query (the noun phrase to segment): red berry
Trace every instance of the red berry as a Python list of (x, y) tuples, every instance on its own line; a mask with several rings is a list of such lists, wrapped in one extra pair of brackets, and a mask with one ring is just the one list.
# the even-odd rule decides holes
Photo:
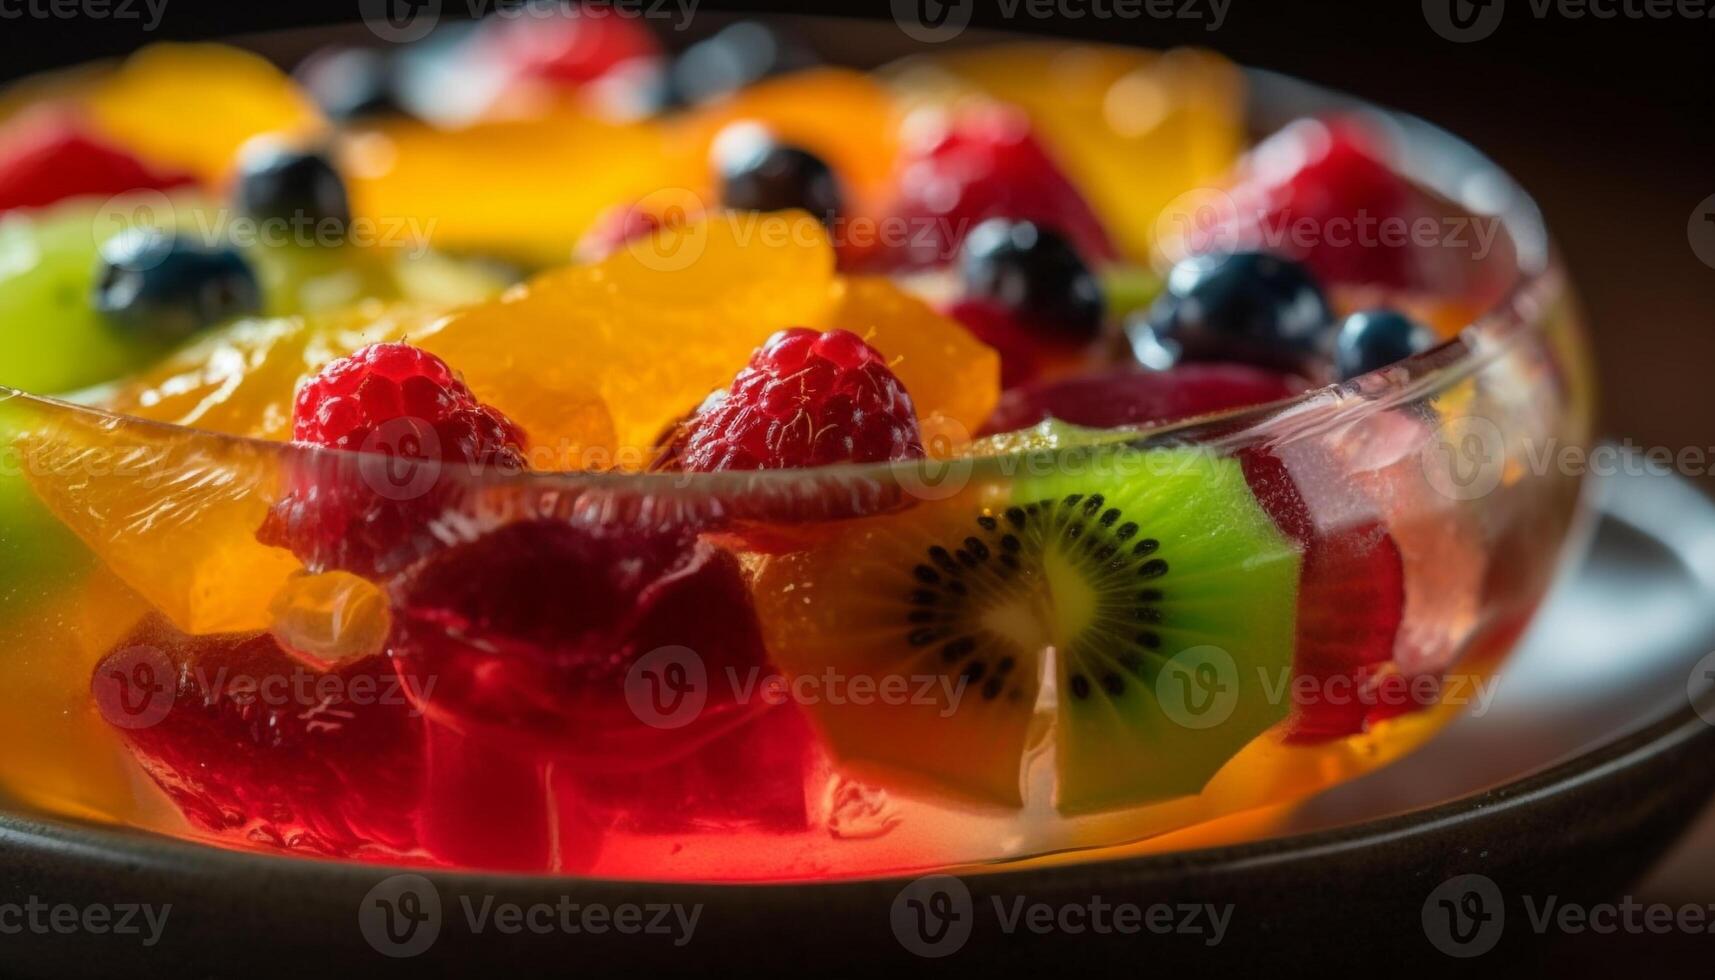
[(592, 83), (630, 60), (659, 58), (662, 49), (640, 19), (601, 4), (554, 4), (521, 7), (515, 16), (496, 17), (485, 23), (480, 52), (518, 76), (571, 87)]
[[(1306, 217), (1327, 229), (1335, 219), (1410, 220), (1419, 216), (1422, 203), (1419, 193), (1382, 161), (1379, 147), (1373, 136), (1355, 122), (1338, 120), (1314, 130), (1286, 130), (1275, 138), (1295, 143), (1294, 151), (1303, 154), (1303, 164), (1280, 185), (1271, 204), (1270, 219), (1295, 220)], [(1304, 254), (1314, 273), (1324, 282), (1375, 282), (1404, 288), (1418, 283), (1409, 245), (1366, 244), (1358, 239), (1346, 244), (1326, 240), (1333, 235), (1324, 233), (1325, 240), (1308, 248)], [(1264, 146), (1260, 152), (1275, 152), (1277, 148)]]
[(430, 352), (402, 343), (377, 343), (326, 365), (298, 390), (294, 405), (294, 440), (331, 448), (358, 450), (381, 424), (405, 417), (421, 418), (443, 436), (442, 447), (446, 460), (487, 461), (492, 456), (521, 452), (523, 435), (507, 418), (481, 404), (445, 362)]
[(193, 825), (234, 841), (341, 857), (380, 852), (410, 852), (417, 847), (415, 819), (423, 777), (423, 726), (384, 656), (371, 656), (321, 674), (291, 659), (268, 634), (189, 636), (154, 622), (130, 636), (96, 666), (91, 688), (102, 714), (126, 739), (139, 763)]
[(1303, 392), (1305, 384), (1295, 377), (1245, 365), (1197, 362), (1161, 372), (1126, 369), (1034, 384), (1006, 391), (984, 428), (985, 433), (1007, 432), (1025, 428), (1050, 417), (1076, 425), (1103, 427), (1154, 424), (1275, 401)]
[(597, 261), (615, 253), (632, 242), (643, 238), (665, 227), (674, 227), (683, 223), (687, 216), (682, 208), (670, 209), (666, 215), (659, 215), (633, 204), (615, 206), (600, 215), (579, 241), (575, 256), (582, 261)]
[(620, 770), (666, 764), (724, 732), (761, 703), (741, 703), (732, 682), (766, 667), (766, 657), (747, 585), (735, 557), (678, 529), (645, 530), (538, 520), (506, 525), (471, 542), (439, 551), (392, 583), (395, 631), (391, 652), (402, 676), (435, 685), (425, 705), (432, 720), (466, 734), (489, 738), (519, 751), (566, 761), (577, 771)]
[(0, 213), (16, 208), (43, 207), (76, 196), (111, 196), (135, 190), (164, 190), (194, 182), (191, 176), (155, 170), (133, 156), (94, 137), (70, 117), (59, 113), (30, 113), (0, 127)]
[(664, 465), (693, 472), (811, 467), (843, 462), (867, 462), (919, 458), (924, 455), (918, 421), (909, 394), (878, 353), (854, 333), (842, 330), (819, 333), (806, 327), (778, 331), (759, 349), (725, 392), (713, 396), (683, 425)]
[(258, 536), (266, 543), (291, 548), (312, 570), (343, 569), (370, 576), (385, 575), (420, 557), (430, 545), (424, 526), (456, 503), (464, 476), (524, 468), (524, 433), (501, 413), (480, 403), (439, 357), (402, 343), (381, 343), (330, 363), (301, 387), (294, 402), (293, 431), (296, 442), (365, 454), (357, 457), (302, 453), (289, 458), (289, 494), (272, 509)]
[(908, 266), (943, 265), (953, 260), (967, 232), (985, 219), (999, 217), (1030, 221), (1061, 233), (1085, 260), (1094, 264), (1114, 259), (1116, 251), (1094, 212), (1033, 134), (1027, 116), (1015, 107), (995, 104), (951, 114), (937, 113), (915, 116), (907, 130), (907, 144), (898, 173), (898, 198), (893, 211), (910, 233), (896, 260)]
[(1375, 284), (1404, 289), (1445, 289), (1445, 264), (1412, 240), (1414, 223), (1436, 216), (1431, 199), (1386, 164), (1383, 140), (1364, 124), (1351, 118), (1330, 120), (1300, 119), (1261, 142), (1245, 157), (1239, 182), (1230, 192), (1235, 207), (1191, 243), (1196, 251), (1259, 248), (1303, 261), (1323, 284)]
[(1342, 737), (1365, 730), (1370, 721), (1383, 716), (1372, 702), (1374, 692), (1398, 677), (1391, 669), (1395, 643), (1405, 612), (1405, 583), (1402, 552), (1382, 522), (1364, 521), (1329, 530), (1319, 528), (1284, 462), (1271, 450), (1255, 447), (1241, 451), (1240, 460), (1256, 497), (1281, 530), (1302, 549), (1294, 671), (1297, 676), (1316, 679), (1307, 696), (1295, 686), (1295, 710), (1288, 734), (1297, 741), (1316, 741)]
[[(1369, 724), (1387, 715), (1396, 698), (1365, 699), (1362, 692), (1375, 685), (1380, 693), (1404, 677), (1392, 669), (1394, 648), (1404, 614), (1405, 584), (1402, 551), (1382, 523), (1371, 521), (1314, 539), (1304, 550), (1299, 601), (1297, 672), (1318, 678), (1317, 694), (1298, 698), (1291, 736), (1304, 742), (1341, 737), (1367, 729)], [(1342, 677), (1351, 691), (1328, 685), (1330, 678)]]

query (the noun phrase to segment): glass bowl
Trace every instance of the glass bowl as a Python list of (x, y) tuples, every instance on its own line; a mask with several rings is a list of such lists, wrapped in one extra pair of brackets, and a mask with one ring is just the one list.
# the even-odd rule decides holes
[[(1475, 150), (1431, 126), (1272, 74), (1250, 73), (1249, 124), (1259, 135), (1308, 112), (1359, 111), (1389, 131), (1401, 170), (1507, 234), (1517, 265), (1495, 302), (1452, 340), (1408, 362), (1267, 406), (975, 458), (748, 474), (477, 473), (195, 431), (9, 390), (0, 391), (0, 430), (7, 436), (0, 600), (0, 789), (46, 814), (123, 824), (229, 847), (400, 864), (662, 880), (803, 880), (1102, 856), (1269, 832), (1266, 819), (1234, 831), (1225, 819), (1300, 799), (1410, 753), (1459, 711), (1484, 708), (1490, 676), (1529, 621), (1578, 525), (1581, 482), (1556, 454), (1587, 446), (1592, 396), (1579, 316), (1533, 203)], [(287, 501), (337, 508), (434, 509), (413, 543), (423, 562), (379, 584), (338, 573), (310, 576), (290, 551), (260, 543), (256, 531)], [(1090, 569), (1135, 578), (1076, 615), (1126, 626), (1094, 646), (1056, 648), (1069, 618), (1008, 602), (1018, 575), (1057, 582)], [(1356, 659), (1383, 601), (1400, 607), (1389, 657)], [(1019, 536), (1048, 558), (1016, 564)]]

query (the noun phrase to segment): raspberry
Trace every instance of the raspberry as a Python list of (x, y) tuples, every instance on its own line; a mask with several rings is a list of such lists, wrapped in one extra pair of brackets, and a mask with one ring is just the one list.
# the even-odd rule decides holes
[(268, 634), (189, 636), (160, 621), (144, 624), (99, 662), (92, 677), (92, 692), (103, 716), (124, 736), (139, 763), (193, 825), (234, 841), (339, 857), (378, 852), (405, 853), (417, 848), (414, 816), (423, 788), (423, 727), (384, 656), (371, 656), (322, 674), (291, 660)]
[(508, 452), (520, 453), (523, 435), (504, 416), (480, 404), (444, 361), (432, 354), (403, 343), (377, 343), (328, 364), (298, 390), (294, 406), (294, 440), (331, 448), (358, 450), (382, 423), (409, 416), (426, 421), (443, 439), (444, 458), (486, 462)]
[(264, 543), (291, 548), (313, 571), (340, 569), (371, 577), (381, 577), (422, 556), (431, 544), (423, 531), (428, 523), (457, 504), (461, 485), (448, 463), (457, 463), (472, 474), (491, 468), (512, 472), (524, 467), (525, 434), (501, 413), (480, 403), (445, 363), (432, 354), (399, 342), (372, 345), (327, 365), (300, 388), (293, 407), (294, 439), (301, 443), (368, 454), (348, 457), (303, 452), (288, 459), (290, 493), (274, 507), (258, 535)]
[(1087, 263), (1095, 265), (1114, 259), (1117, 253), (1096, 215), (1032, 133), (1027, 117), (1018, 109), (1003, 105), (992, 105), (951, 115), (916, 116), (908, 130), (908, 143), (898, 177), (899, 196), (893, 212), (912, 232), (898, 259), (908, 266), (942, 265), (953, 259), (967, 232), (985, 219), (999, 217), (1031, 221), (1063, 234)]
[(142, 189), (164, 190), (193, 182), (188, 175), (156, 171), (133, 156), (96, 139), (83, 130), (78, 123), (58, 113), (32, 113), (0, 128), (0, 210), (0, 214), (12, 208), (43, 207), (75, 196), (111, 196)]
[(714, 395), (683, 425), (662, 466), (695, 472), (811, 467), (843, 462), (868, 462), (916, 458), (924, 456), (919, 425), (910, 396), (876, 351), (850, 331), (832, 330), (822, 334), (804, 327), (778, 331), (759, 349), (725, 392)]
[[(540, 518), (506, 525), (470, 542), (439, 551), (392, 584), (395, 631), (391, 652), (399, 673), (421, 689), (434, 682), (426, 711), (436, 723), (508, 746), (510, 750), (563, 760), (579, 771), (612, 771), (661, 765), (690, 753), (750, 714), (732, 684), (765, 669), (766, 656), (750, 595), (737, 558), (678, 528), (650, 529), (576, 525)], [(682, 696), (701, 696), (683, 716), (670, 714), (682, 705)], [(655, 715), (645, 700), (652, 693), (662, 705)], [(698, 691), (684, 695), (686, 681)], [(647, 655), (655, 659), (632, 670)]]

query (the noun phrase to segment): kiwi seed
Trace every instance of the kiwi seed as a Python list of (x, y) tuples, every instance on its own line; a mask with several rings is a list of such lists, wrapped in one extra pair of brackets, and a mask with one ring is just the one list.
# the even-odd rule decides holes
[[(1115, 629), (1107, 630), (1088, 674), (1072, 649), (1061, 654), (1075, 659), (1069, 682), (1072, 697), (1084, 701), (1098, 690), (1114, 698), (1128, 690), (1128, 675), (1145, 678), (1163, 643), (1156, 629), (1164, 624), (1166, 592), (1154, 584), (1168, 576), (1170, 566), (1156, 537), (1139, 537), (1140, 527), (1100, 493), (1071, 493), (1058, 500), (1040, 500), (975, 517), (973, 534), (925, 548), (912, 573), (916, 584), (909, 590), (906, 639), (913, 648), (935, 648), (939, 661), (975, 688), (983, 700), (1023, 697), (1014, 672), (1019, 656), (1037, 653), (1019, 638), (995, 635), (983, 625), (983, 614), (1001, 603), (1030, 601), (1031, 594), (1046, 587), (1037, 564), (1026, 564), (1027, 549), (1036, 559), (1052, 547), (1060, 550), (1087, 572), (1091, 588), (1103, 593), (1103, 614)], [(1123, 575), (1151, 586), (1118, 588), (1106, 583)], [(1122, 649), (1110, 649), (1118, 638)]]

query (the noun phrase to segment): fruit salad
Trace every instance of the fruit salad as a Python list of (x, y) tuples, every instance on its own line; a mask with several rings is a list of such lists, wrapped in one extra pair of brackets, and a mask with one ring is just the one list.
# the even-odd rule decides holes
[(1587, 440), (1588, 384), (1576, 315), (1524, 199), (1447, 173), (1488, 167), (1448, 137), (1381, 111), (1295, 100), (1211, 53), (1033, 42), (920, 54), (866, 70), (826, 62), (802, 39), (753, 21), (674, 47), (635, 21), (561, 5), (439, 32), (412, 46), (328, 49), (287, 67), (225, 45), (151, 45), (118, 62), (34, 80), (0, 117), (0, 551), (0, 790), (21, 806), (247, 850), (394, 864), (675, 880), (794, 880), (1107, 856), (1264, 834), (1301, 799), (1399, 758), (1492, 691), (1494, 669), (1530, 620), (1577, 514), (1577, 481), (1533, 464), (1532, 446)]

